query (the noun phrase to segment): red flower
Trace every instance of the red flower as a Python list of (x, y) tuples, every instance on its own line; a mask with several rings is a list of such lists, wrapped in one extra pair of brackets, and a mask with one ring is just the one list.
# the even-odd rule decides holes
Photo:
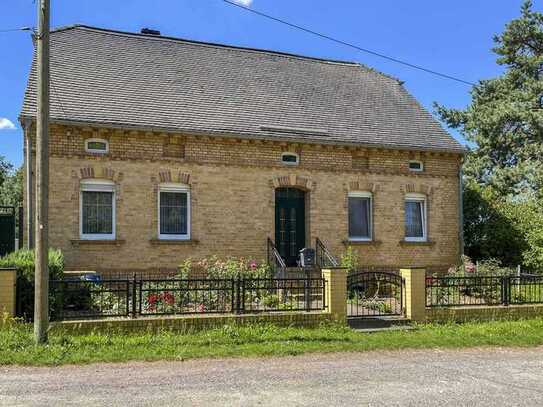
[(175, 297), (169, 292), (165, 292), (162, 294), (162, 298), (165, 303), (169, 305), (173, 305), (175, 301)]
[(156, 294), (149, 294), (147, 298), (147, 301), (149, 305), (154, 305), (158, 302), (159, 298), (160, 297)]
[(257, 264), (256, 261), (252, 260), (254, 261), (251, 261), (249, 265), (252, 270), (253, 268), (253, 270), (257, 268)]
[(198, 312), (204, 312), (205, 310), (205, 305), (203, 304), (199, 304), (197, 308), (198, 308)]

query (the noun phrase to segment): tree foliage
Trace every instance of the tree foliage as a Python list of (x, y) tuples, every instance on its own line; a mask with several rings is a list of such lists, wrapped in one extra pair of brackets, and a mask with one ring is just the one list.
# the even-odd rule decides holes
[(507, 24), (503, 33), (494, 37), (496, 61), (503, 69), (503, 74), (493, 79), (482, 80), (471, 89), (471, 104), (466, 109), (450, 109), (436, 104), (437, 111), (443, 121), (451, 127), (458, 130), (473, 146), (467, 157), (465, 165), (464, 216), (465, 253), (476, 260), (495, 258), (509, 266), (520, 264), (533, 270), (543, 269), (543, 14), (533, 10), (532, 1), (525, 1), (521, 9), (521, 15)]
[(496, 78), (481, 81), (471, 89), (472, 103), (464, 110), (450, 109), (437, 105), (438, 115), (451, 127), (459, 130), (465, 138), (476, 145), (469, 154), (465, 169), (466, 176), (474, 180), (479, 184), (491, 186), (502, 195), (517, 196), (536, 196), (541, 199), (543, 192), (543, 109), (541, 105), (543, 94), (543, 14), (533, 11), (531, 1), (527, 1), (522, 5), (521, 16), (507, 24), (504, 32), (494, 37), (495, 45), (493, 50), (497, 55), (497, 63), (504, 67), (504, 74)]
[(10, 171), (7, 175), (4, 181), (0, 186), (0, 205), (13, 206), (17, 207), (22, 206), (23, 202), (23, 167), (21, 166), (18, 170), (14, 171)]
[(13, 168), (12, 164), (3, 156), (0, 155), (0, 188), (1, 188), (6, 179), (9, 175)]
[(472, 181), (467, 183), (464, 190), (464, 216), (465, 254), (476, 260), (489, 259), (498, 259), (501, 264), (509, 266), (522, 265), (525, 270), (534, 271), (543, 271), (543, 209), (536, 199), (517, 201), (513, 200), (501, 199), (495, 189), (487, 186), (481, 186)]

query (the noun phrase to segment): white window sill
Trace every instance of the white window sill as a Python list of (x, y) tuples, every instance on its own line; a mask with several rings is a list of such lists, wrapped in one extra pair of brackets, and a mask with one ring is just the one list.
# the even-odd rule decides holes
[(150, 241), (151, 245), (185, 245), (198, 244), (199, 242), (198, 240), (194, 239), (170, 239), (161, 238), (157, 239), (151, 239)]
[(117, 239), (91, 239), (84, 238), (80, 239), (73, 239), (71, 240), (71, 244), (75, 246), (84, 245), (107, 245), (118, 246), (125, 243), (125, 240)]
[(383, 242), (377, 240), (367, 239), (347, 239), (342, 242), (345, 246), (356, 245), (379, 245)]
[(417, 246), (415, 245), (424, 246), (431, 246), (435, 245), (435, 242), (427, 239), (423, 240), (412, 240), (405, 239), (400, 241), (400, 245), (408, 246), (411, 245)]

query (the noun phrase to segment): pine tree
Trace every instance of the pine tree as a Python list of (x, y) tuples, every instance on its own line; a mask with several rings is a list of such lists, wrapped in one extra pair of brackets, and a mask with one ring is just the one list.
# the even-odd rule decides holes
[(502, 196), (543, 197), (543, 14), (532, 10), (532, 1), (525, 1), (521, 10), (521, 16), (507, 24), (503, 33), (494, 37), (495, 46), (493, 50), (497, 55), (497, 64), (504, 66), (504, 73), (499, 77), (488, 80), (482, 80), (471, 89), (472, 103), (464, 110), (448, 109), (440, 105), (436, 105), (439, 116), (451, 127), (459, 130), (467, 140), (474, 144), (474, 148), (470, 151), (465, 168), (466, 177), (482, 186), (490, 186)]

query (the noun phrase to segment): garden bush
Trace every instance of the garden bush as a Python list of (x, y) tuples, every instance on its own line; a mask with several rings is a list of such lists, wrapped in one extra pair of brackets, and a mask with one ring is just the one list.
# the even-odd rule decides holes
[(348, 272), (356, 271), (360, 265), (359, 257), (357, 253), (352, 246), (348, 246), (344, 253), (341, 255), (340, 262), (341, 267), (347, 268)]
[[(17, 304), (18, 302), (17, 315), (30, 321), (33, 318), (34, 304), (35, 255), (33, 250), (21, 249), (0, 258), (0, 267), (17, 269)], [(64, 265), (64, 257), (61, 251), (57, 249), (50, 249), (48, 255), (49, 275), (51, 279), (61, 279), (63, 275)], [(56, 300), (54, 295), (50, 295), (50, 307), (54, 312)]]
[(234, 279), (243, 278), (247, 279), (252, 278), (273, 278), (271, 268), (264, 262), (259, 263), (256, 261), (243, 258), (237, 258), (229, 257), (224, 260), (220, 259), (216, 256), (211, 257), (203, 259), (199, 261), (195, 261), (188, 259), (178, 267), (178, 278), (185, 279), (192, 275), (190, 271), (197, 270), (203, 274), (207, 279)]

